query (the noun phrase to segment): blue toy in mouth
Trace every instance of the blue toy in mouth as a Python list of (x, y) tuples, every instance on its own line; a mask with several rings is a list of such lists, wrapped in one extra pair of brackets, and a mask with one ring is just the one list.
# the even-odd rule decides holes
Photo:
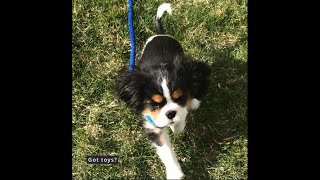
[(148, 116), (145, 116), (148, 121), (153, 125), (156, 127), (158, 127), (154, 122), (151, 117), (147, 115)]

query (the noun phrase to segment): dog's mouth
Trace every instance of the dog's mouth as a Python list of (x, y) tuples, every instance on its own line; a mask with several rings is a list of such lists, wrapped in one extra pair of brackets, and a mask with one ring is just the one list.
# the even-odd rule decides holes
[(164, 127), (157, 127), (162, 129), (163, 129), (163, 128), (172, 126), (176, 123), (172, 121), (173, 122), (167, 123), (169, 124), (162, 126)]
[(154, 127), (161, 129), (163, 129), (167, 127), (173, 126), (175, 123), (176, 122), (170, 122), (170, 123), (162, 127), (156, 126)]

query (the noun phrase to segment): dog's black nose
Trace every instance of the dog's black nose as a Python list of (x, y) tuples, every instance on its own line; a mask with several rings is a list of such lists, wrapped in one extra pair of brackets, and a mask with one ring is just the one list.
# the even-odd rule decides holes
[(173, 119), (175, 117), (176, 113), (176, 111), (168, 111), (166, 114), (166, 115), (169, 119)]

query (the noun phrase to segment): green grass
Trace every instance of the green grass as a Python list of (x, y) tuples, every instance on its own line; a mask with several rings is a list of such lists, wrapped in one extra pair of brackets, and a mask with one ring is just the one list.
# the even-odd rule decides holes
[[(73, 160), (72, 175), (74, 180), (123, 179), (165, 179), (165, 169), (149, 142), (144, 135), (139, 117), (131, 112), (124, 104), (115, 98), (113, 87), (119, 72), (129, 64), (130, 49), (127, 16), (127, 0), (74, 0), (72, 9), (73, 21), (72, 49), (73, 103), (72, 131), (73, 139), (72, 156)], [(196, 58), (209, 64), (212, 68), (211, 82), (209, 91), (200, 108), (188, 115), (186, 128), (184, 132), (176, 137), (170, 134), (173, 145), (184, 173), (187, 179), (247, 179), (247, 29), (247, 0), (191, 0), (179, 1), (167, 0), (173, 7), (173, 16), (163, 15), (164, 30), (181, 42), (187, 53)], [(148, 1), (134, 0), (134, 23), (136, 35), (137, 58), (144, 43), (149, 36), (154, 35), (154, 18), (157, 8), (163, 1)], [(85, 159), (87, 155), (117, 155), (120, 159), (120, 163), (115, 165), (96, 165), (86, 164)]]

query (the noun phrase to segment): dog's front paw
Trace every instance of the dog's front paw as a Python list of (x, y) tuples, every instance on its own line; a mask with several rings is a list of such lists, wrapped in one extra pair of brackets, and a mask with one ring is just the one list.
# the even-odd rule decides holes
[(181, 133), (184, 129), (185, 128), (180, 125), (176, 125), (176, 126), (169, 127), (171, 128), (173, 133), (176, 134), (177, 134)]
[(166, 172), (166, 174), (167, 180), (180, 180), (184, 177), (184, 173), (179, 169), (175, 168), (177, 169), (168, 169)]
[(182, 122), (178, 122), (180, 123), (173, 125), (175, 126), (170, 126), (171, 129), (174, 134), (178, 134), (182, 132), (183, 132), (183, 131), (185, 127), (185, 122), (184, 121)]
[(190, 104), (188, 109), (191, 110), (195, 110), (199, 108), (201, 101), (197, 100), (199, 99), (193, 98)]

